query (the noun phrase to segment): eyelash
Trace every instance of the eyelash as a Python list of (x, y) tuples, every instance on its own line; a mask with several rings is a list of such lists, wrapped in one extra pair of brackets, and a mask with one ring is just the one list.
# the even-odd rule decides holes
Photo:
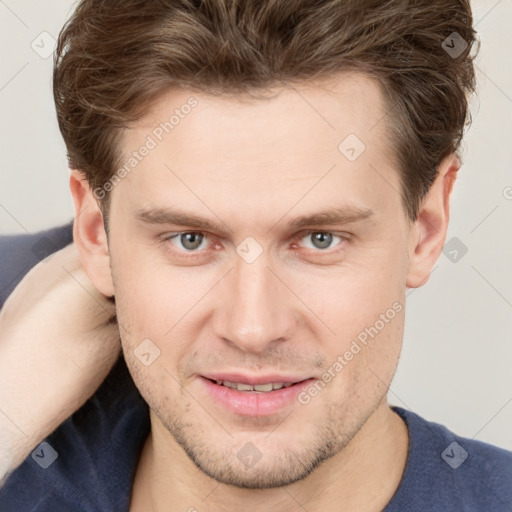
[[(191, 251), (182, 250), (184, 251), (176, 250), (171, 242), (172, 239), (177, 238), (184, 234), (197, 234), (204, 235), (207, 240), (208, 235), (203, 232), (197, 231), (182, 231), (165, 235), (161, 240), (172, 254), (177, 255), (186, 259), (195, 259), (203, 257), (204, 253), (207, 249)], [(343, 250), (344, 250), (344, 241), (348, 241), (348, 237), (337, 234), (331, 231), (312, 230), (308, 230), (300, 233), (292, 239), (292, 243), (294, 244), (298, 241), (314, 233), (331, 234), (335, 237), (340, 238), (340, 242), (334, 247), (341, 246), (334, 250), (324, 249), (326, 250), (316, 249), (318, 250), (308, 249), (320, 255), (332, 255), (337, 254)], [(184, 252), (186, 255), (179, 254)]]

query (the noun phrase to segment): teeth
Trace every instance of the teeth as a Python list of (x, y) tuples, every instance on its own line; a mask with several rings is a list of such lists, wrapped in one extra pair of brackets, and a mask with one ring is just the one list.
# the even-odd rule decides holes
[(237, 383), (226, 381), (215, 381), (219, 385), (223, 385), (232, 389), (235, 389), (239, 391), (245, 391), (268, 392), (291, 386), (294, 383), (270, 383), (255, 385), (254, 386), (242, 383)]
[(238, 384), (237, 383), (236, 388), (238, 391), (252, 391), (254, 390), (253, 386), (245, 384)]
[[(252, 386), (255, 391), (266, 392), (272, 391), (273, 387), (273, 384), (271, 383), (267, 383), (269, 384), (265, 384), (250, 386), (246, 386), (250, 388), (251, 388)], [(237, 388), (240, 390), (240, 387)]]

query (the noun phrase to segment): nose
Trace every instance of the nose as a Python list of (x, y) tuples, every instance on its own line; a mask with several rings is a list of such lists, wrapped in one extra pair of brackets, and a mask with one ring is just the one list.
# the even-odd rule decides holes
[(217, 288), (217, 298), (218, 302), (215, 311), (214, 329), (217, 337), (225, 340), (248, 352), (263, 353), (277, 344), (290, 339), (297, 323), (298, 313), (295, 309), (296, 305), (293, 300), (293, 294), (283, 283), (274, 268), (269, 268), (269, 262), (264, 251), (255, 262), (248, 263), (239, 257), (235, 258), (234, 266)]

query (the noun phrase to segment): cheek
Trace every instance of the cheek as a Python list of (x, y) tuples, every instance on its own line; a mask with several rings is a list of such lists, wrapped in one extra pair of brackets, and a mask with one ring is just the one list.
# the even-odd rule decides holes
[[(302, 288), (307, 295), (308, 304), (325, 322), (334, 332), (337, 339), (349, 340), (355, 337), (366, 328), (370, 327), (397, 302), (403, 310), (407, 269), (406, 253), (396, 251), (382, 245), (373, 247), (361, 256), (348, 258), (338, 269), (331, 269), (318, 279), (314, 287), (309, 280), (296, 276), (302, 283)], [(397, 305), (388, 315), (395, 317)], [(400, 322), (397, 317), (393, 323)]]
[(358, 401), (365, 397), (381, 394), (386, 386), (390, 384), (397, 365), (403, 338), (405, 303), (406, 253), (383, 247), (375, 248), (374, 257), (361, 260), (344, 270), (344, 275), (338, 280), (333, 279), (329, 297), (317, 295), (317, 304), (323, 303), (323, 317), (335, 333), (329, 336), (329, 341), (326, 345), (327, 357), (330, 373), (337, 376), (333, 379), (339, 382), (334, 393), (339, 393)]
[[(115, 290), (117, 315), (120, 327), (122, 344), (126, 359), (136, 380), (145, 388), (150, 382), (154, 389), (167, 389), (172, 383), (171, 375), (180, 381), (184, 377), (178, 372), (182, 360), (192, 348), (189, 340), (197, 338), (190, 333), (190, 320), (195, 312), (194, 306), (205, 292), (197, 287), (191, 286), (190, 278), (183, 275), (183, 269), (178, 269), (152, 260), (151, 255), (142, 256), (134, 252), (114, 260), (112, 266)], [(150, 353), (151, 364), (147, 366), (137, 357), (145, 353)]]
[(169, 267), (163, 266), (160, 262), (156, 262), (133, 247), (130, 254), (116, 254), (112, 259), (112, 272), (118, 309), (125, 319), (140, 332), (151, 333), (160, 337), (164, 334), (169, 327), (165, 323), (169, 313), (176, 310), (176, 306), (179, 302), (182, 291), (169, 277)]
[(160, 411), (165, 404), (172, 403), (172, 407), (176, 406), (175, 400), (180, 393), (179, 376), (176, 366), (182, 356), (183, 348), (172, 339), (176, 330), (171, 330), (177, 319), (175, 312), (179, 307), (179, 294), (170, 292), (168, 287), (164, 286), (161, 279), (156, 279), (157, 269), (153, 273), (140, 265), (134, 264), (127, 258), (122, 269), (118, 263), (114, 275), (114, 281), (116, 293), (116, 306), (125, 361), (132, 377), (142, 396), (154, 411)]
[(334, 403), (344, 404), (355, 417), (363, 411), (368, 411), (381, 400), (388, 390), (396, 370), (402, 343), (404, 319), (404, 310), (401, 302), (396, 301), (393, 307), (384, 309), (383, 317), (375, 316), (370, 320), (357, 326), (351, 326), (352, 336), (342, 334), (337, 344), (330, 347), (328, 375), (324, 374), (323, 380), (329, 379), (331, 391), (324, 396)]

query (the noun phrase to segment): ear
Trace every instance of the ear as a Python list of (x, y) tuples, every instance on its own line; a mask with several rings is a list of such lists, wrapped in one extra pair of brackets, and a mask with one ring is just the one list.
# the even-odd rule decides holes
[(417, 219), (410, 231), (409, 258), (409, 266), (406, 286), (413, 288), (418, 288), (428, 282), (432, 269), (439, 257), (445, 242), (448, 227), (451, 192), (461, 164), (459, 156), (455, 154), (451, 154), (442, 161), (438, 168), (438, 173), (428, 192), (421, 202)]
[(70, 188), (75, 208), (75, 217), (73, 229), (74, 242), (79, 252), (82, 266), (95, 287), (104, 295), (110, 297), (114, 295), (114, 289), (110, 266), (110, 256), (108, 246), (108, 241), (104, 226), (103, 216), (97, 200), (83, 173), (73, 169), (70, 178)]

